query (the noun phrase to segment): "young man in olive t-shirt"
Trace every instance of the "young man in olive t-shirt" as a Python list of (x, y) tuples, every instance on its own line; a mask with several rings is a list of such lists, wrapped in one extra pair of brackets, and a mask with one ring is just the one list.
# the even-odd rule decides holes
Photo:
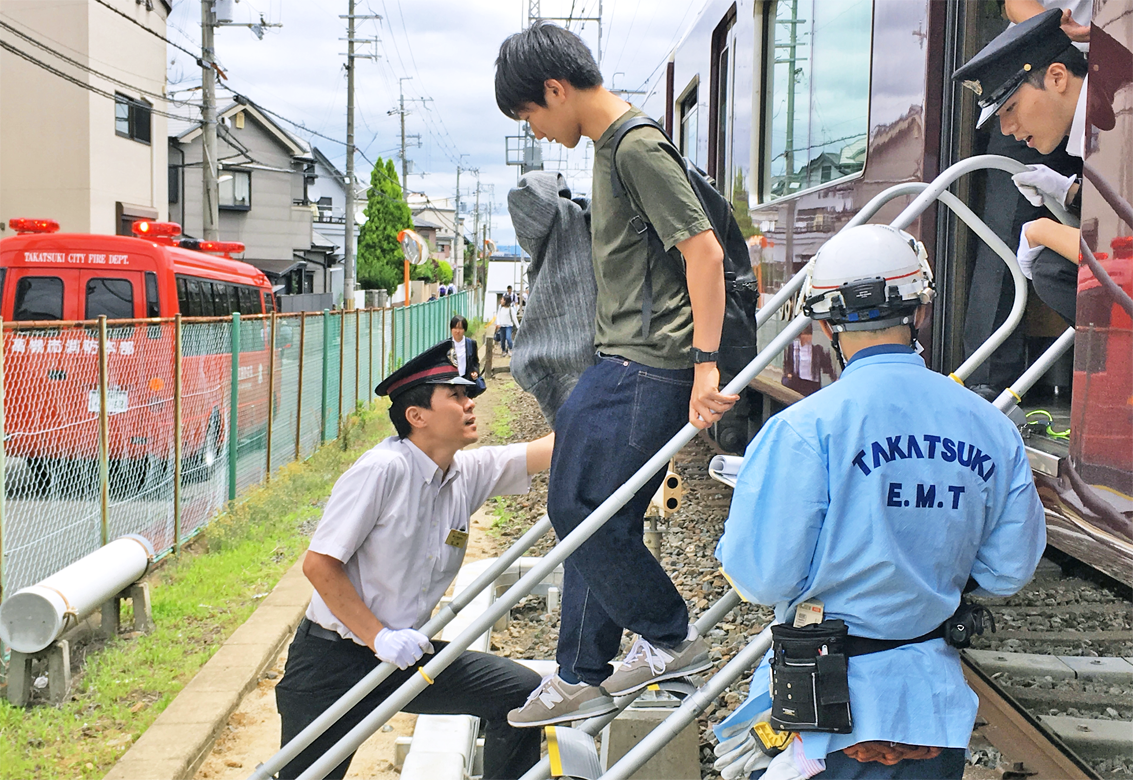
[[(656, 128), (640, 127), (625, 135), (617, 152), (617, 169), (627, 195), (615, 199), (611, 189), (612, 138), (621, 124), (643, 113), (603, 88), (600, 72), (585, 44), (572, 33), (546, 22), (509, 37), (500, 47), (495, 80), (497, 103), (505, 115), (528, 122), (536, 137), (575, 147), (583, 135), (594, 140), (591, 231), (597, 288), (596, 363), (584, 373), (555, 418), (556, 439), (549, 483), (548, 513), (559, 538), (563, 538), (627, 480), (688, 421), (702, 429), (719, 420), (739, 397), (720, 394), (716, 358), (724, 311), (723, 252), (681, 166), (664, 147), (670, 143)], [(663, 476), (663, 469), (565, 562), (557, 674), (546, 679), (524, 706), (508, 714), (512, 726), (538, 726), (595, 716), (615, 709), (612, 698), (657, 682), (709, 668), (708, 648), (689, 623), (685, 602), (642, 540), (643, 515)], [(637, 214), (650, 221), (669, 253), (651, 263), (652, 309), (647, 336), (643, 336), (642, 290), (649, 254), (647, 238), (630, 224)], [(611, 674), (610, 662), (618, 652), (623, 628), (639, 635), (619, 670)]]

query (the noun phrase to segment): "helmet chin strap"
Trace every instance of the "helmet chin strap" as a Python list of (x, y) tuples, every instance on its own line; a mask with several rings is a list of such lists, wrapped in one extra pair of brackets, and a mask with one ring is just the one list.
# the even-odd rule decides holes
[[(847, 362), (842, 351), (840, 343), (840, 330), (836, 330), (832, 333), (831, 342), (840, 367), (840, 371), (843, 371), (846, 367)], [(908, 325), (910, 332), (910, 347), (919, 353), (917, 340), (918, 330), (914, 322)]]

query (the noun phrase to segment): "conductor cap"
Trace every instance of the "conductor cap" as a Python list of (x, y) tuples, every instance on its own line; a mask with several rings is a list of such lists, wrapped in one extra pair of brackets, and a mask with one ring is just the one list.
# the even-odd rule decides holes
[(461, 377), (459, 373), (456, 353), (451, 340), (446, 339), (410, 360), (383, 380), (375, 389), (376, 396), (390, 395), (391, 399), (412, 388), (424, 384), (474, 385), (475, 383)]
[(970, 60), (953, 74), (952, 79), (975, 92), (981, 111), (976, 126), (981, 129), (1023, 83), (1029, 73), (1046, 67), (1073, 44), (1061, 27), (1062, 11), (1053, 8), (1011, 27), (997, 36)]

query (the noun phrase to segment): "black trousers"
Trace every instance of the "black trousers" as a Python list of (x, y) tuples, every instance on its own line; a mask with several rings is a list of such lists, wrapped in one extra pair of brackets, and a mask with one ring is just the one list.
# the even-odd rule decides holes
[[(971, 276), (964, 330), (964, 350), (966, 356), (975, 351), (1008, 316), (1014, 299), (1014, 287), (1003, 260), (979, 239)], [(981, 217), (1012, 251), (1017, 251), (1019, 236), (1023, 224), (1043, 216), (1052, 216), (1045, 208), (1032, 206), (1019, 192), (1005, 171), (987, 170), (984, 206)], [(1077, 266), (1051, 250), (1045, 250), (1035, 262), (1032, 282), (1037, 295), (1071, 324), (1074, 320)], [(967, 380), (968, 385), (989, 384), (1000, 390), (1016, 379), (1026, 368), (1024, 328), (1018, 327), (1007, 339)], [(1065, 141), (1050, 155), (1044, 155), (1009, 136), (1000, 133), (997, 123), (992, 126), (986, 153), (1005, 156), (1027, 164), (1043, 164), (1065, 175), (1081, 173), (1081, 161), (1065, 152)]]
[[(414, 714), (466, 714), (479, 717), (483, 721), (485, 741), (484, 780), (516, 780), (539, 760), (541, 729), (514, 729), (505, 721), (508, 710), (522, 705), (540, 682), (540, 675), (513, 661), (483, 653), (465, 651), (403, 710)], [(286, 744), (380, 663), (369, 649), (348, 640), (333, 641), (310, 635), (304, 620), (290, 647), (284, 675), (276, 688), (277, 707), (282, 719), (281, 744)], [(417, 665), (394, 673), (279, 772), (281, 780), (295, 779), (378, 706), (433, 656), (427, 654)], [(339, 780), (345, 776), (353, 755), (349, 756), (325, 777)], [(437, 653), (448, 643), (433, 640)]]

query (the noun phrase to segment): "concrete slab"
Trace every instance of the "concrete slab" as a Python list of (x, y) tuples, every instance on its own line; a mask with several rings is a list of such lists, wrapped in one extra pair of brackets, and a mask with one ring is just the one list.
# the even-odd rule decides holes
[(1008, 673), (1016, 676), (1039, 677), (1049, 676), (1053, 679), (1075, 679), (1076, 673), (1073, 669), (1057, 657), (1039, 654), (1015, 653), (969, 649), (961, 652), (987, 673)]
[(216, 737), (246, 694), (276, 659), (306, 611), (312, 588), (301, 572), (302, 558), (285, 575), (252, 615), (225, 643), (170, 705), (119, 760), (106, 776), (105, 780), (179, 780), (193, 776), (210, 751)]
[(406, 757), (400, 775), (402, 780), (438, 780), (444, 778), (452, 778), (459, 779), (465, 777), (465, 766), (461, 756), (457, 753), (438, 753), (411, 751)]
[(1104, 757), (1119, 754), (1128, 755), (1133, 752), (1133, 722), (1113, 720), (1099, 720), (1061, 716), (1040, 716), (1039, 720), (1052, 730), (1076, 752), (1083, 756)]
[[(648, 761), (644, 766), (631, 776), (633, 780), (699, 780), (700, 774), (698, 727), (695, 720)], [(629, 708), (603, 730), (601, 752), (602, 764), (607, 770), (634, 747), (674, 710), (666, 708), (642, 709)]]
[(1058, 659), (1075, 671), (1079, 679), (1095, 680), (1129, 685), (1133, 685), (1133, 665), (1124, 658), (1116, 657), (1071, 657), (1063, 656)]

